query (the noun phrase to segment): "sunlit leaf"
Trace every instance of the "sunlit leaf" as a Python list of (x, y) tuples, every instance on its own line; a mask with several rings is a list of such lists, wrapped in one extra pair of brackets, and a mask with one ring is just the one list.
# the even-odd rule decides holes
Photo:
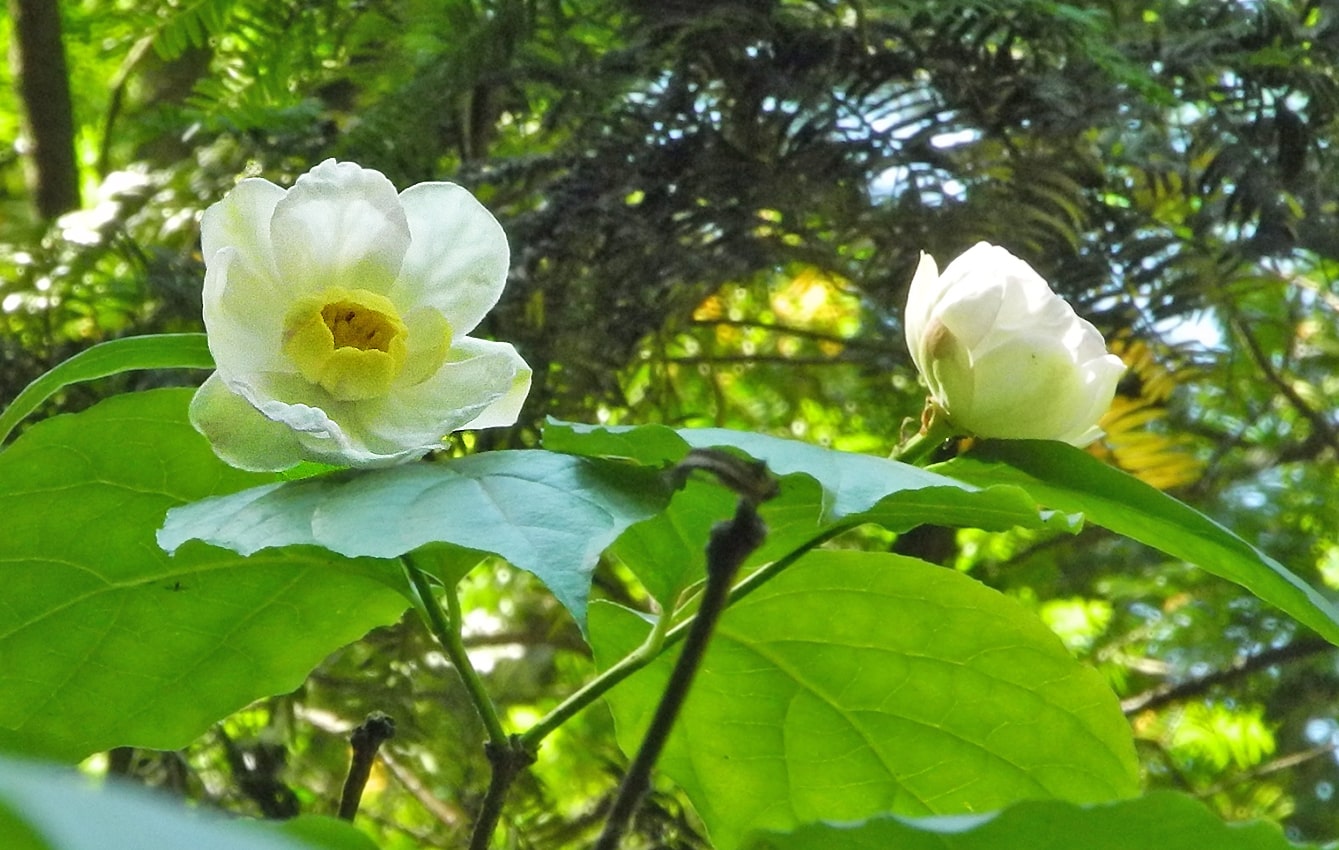
[(1329, 601), (1278, 562), (1196, 510), (1129, 475), (1111, 467), (1070, 446), (1050, 441), (998, 441), (982, 441), (971, 453), (936, 467), (939, 471), (978, 485), (1011, 484), (1024, 488), (1045, 507), (1082, 513), (1089, 521), (1146, 544), (1238, 584), (1312, 628), (1332, 642), (1339, 644), (1339, 613)]
[[(721, 850), (733, 849), (750, 828), (784, 829), (820, 819), (850, 820), (887, 812), (916, 815), (988, 811), (1022, 799), (1049, 798), (1088, 802), (1131, 796), (1139, 787), (1132, 737), (1114, 696), (1098, 674), (1075, 661), (1047, 628), (1020, 605), (964, 575), (892, 554), (817, 550), (726, 612), (659, 766), (685, 789)], [(667, 677), (673, 652), (611, 691), (609, 698), (624, 751), (634, 751)], [(598, 663), (608, 666), (643, 640), (649, 626), (636, 613), (607, 604), (592, 605), (591, 633)]]
[(408, 600), (390, 588), (400, 580), (397, 565), (369, 560), (349, 561), (312, 548), (277, 551), (250, 558), (196, 544), (170, 557), (155, 545), (154, 533), (170, 507), (272, 478), (233, 470), (220, 462), (185, 419), (191, 390), (174, 389), (118, 396), (79, 414), (60, 416), (37, 424), (0, 455), (0, 579), (6, 588), (0, 607), (0, 747), (74, 759), (121, 744), (173, 750), (185, 745), (220, 718), (258, 698), (294, 689), (323, 657), (375, 627), (395, 621)]
[(331, 816), (306, 814), (278, 824), (276, 828), (283, 833), (322, 850), (378, 850), (377, 845), (365, 834), (354, 827), (348, 822)]
[(890, 816), (843, 824), (807, 824), (788, 834), (757, 833), (743, 845), (746, 850), (932, 850), (1072, 850), (1077, 847), (1087, 850), (1283, 850), (1305, 846), (1289, 842), (1277, 826), (1269, 823), (1226, 824), (1193, 797), (1160, 791), (1137, 799), (1083, 806), (1057, 801), (1027, 801), (992, 814), (909, 819)]
[(418, 463), (370, 471), (348, 472), (267, 485), (171, 510), (157, 539), (170, 552), (193, 538), (245, 554), (297, 544), (315, 544), (347, 556), (394, 558), (429, 544), (440, 543), (498, 555), (539, 577), (582, 624), (592, 573), (601, 552), (628, 526), (661, 510), (669, 497), (669, 487), (654, 470), (538, 450), (490, 452), (440, 463)]

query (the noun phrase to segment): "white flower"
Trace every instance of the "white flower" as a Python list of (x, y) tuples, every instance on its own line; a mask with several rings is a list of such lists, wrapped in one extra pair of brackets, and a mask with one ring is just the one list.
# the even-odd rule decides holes
[(245, 179), (202, 216), (202, 242), (205, 261), (204, 318), (217, 371), (203, 384), (190, 405), (191, 421), (227, 463), (250, 470), (282, 470), (305, 459), (347, 466), (379, 466), (415, 459), (436, 448), (454, 431), (513, 424), (530, 386), (530, 369), (511, 345), (467, 337), (502, 294), (510, 257), (505, 234), (493, 216), (464, 188), (444, 182), (418, 184), (399, 194), (382, 173), (329, 159), (304, 174), (289, 191), (263, 179)]
[(1109, 408), (1124, 367), (1119, 358), (1109, 353), (1098, 330), (1076, 314), (1029, 265), (1002, 248), (982, 242), (956, 258), (940, 276), (933, 258), (923, 253), (909, 291), (905, 320), (906, 337), (914, 362), (928, 385), (932, 400), (958, 429), (983, 437), (1053, 439), (1083, 446), (1102, 436), (1095, 423)]

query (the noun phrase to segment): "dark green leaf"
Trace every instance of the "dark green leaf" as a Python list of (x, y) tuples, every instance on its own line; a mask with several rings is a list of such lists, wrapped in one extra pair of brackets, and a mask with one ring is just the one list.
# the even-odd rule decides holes
[(362, 472), (349, 472), (268, 485), (171, 510), (158, 540), (169, 552), (195, 538), (245, 554), (294, 544), (315, 544), (344, 555), (393, 558), (435, 542), (498, 555), (539, 577), (583, 625), (591, 575), (600, 554), (626, 527), (663, 509), (671, 493), (657, 472), (627, 465), (537, 450), (492, 452), (439, 463), (420, 463)]
[[(787, 829), (809, 821), (858, 819), (888, 812), (919, 815), (983, 811), (1036, 797), (1091, 802), (1131, 796), (1139, 789), (1133, 740), (1115, 697), (1098, 674), (1075, 661), (1046, 626), (1017, 603), (959, 573), (881, 552), (816, 551), (726, 612), (659, 766), (686, 790), (720, 850), (736, 847), (746, 831), (758, 828)], [(622, 748), (632, 752), (664, 685), (674, 653), (669, 653), (609, 693)], [(605, 603), (592, 606), (591, 635), (598, 663), (607, 667), (639, 644), (649, 627), (638, 614)]]
[(1289, 842), (1276, 825), (1260, 822), (1249, 824), (1226, 824), (1193, 798), (1169, 792), (1157, 792), (1137, 799), (1085, 806), (1060, 801), (1027, 801), (993, 814), (918, 819), (883, 817), (860, 823), (805, 825), (788, 834), (756, 834), (743, 844), (746, 850), (929, 850), (1072, 850), (1078, 846), (1086, 850), (1285, 850), (1303, 847)]
[(185, 745), (218, 719), (260, 697), (292, 690), (330, 652), (401, 615), (408, 602), (391, 588), (400, 582), (397, 564), (367, 560), (347, 561), (315, 549), (276, 551), (249, 558), (195, 544), (171, 558), (155, 545), (154, 533), (170, 507), (273, 478), (236, 471), (220, 462), (185, 419), (191, 390), (172, 389), (115, 397), (83, 412), (38, 423), (0, 455), (0, 508), (5, 534), (0, 539), (0, 578), (6, 589), (0, 609), (0, 747), (74, 759), (121, 744), (173, 750)]
[(1049, 441), (983, 441), (970, 454), (937, 467), (942, 472), (980, 486), (1009, 483), (1023, 488), (1045, 506), (1059, 510), (1081, 512), (1093, 523), (1146, 544), (1238, 584), (1307, 625), (1332, 642), (1339, 645), (1339, 613), (1329, 601), (1278, 562), (1201, 513), (1137, 479), (1067, 445)]
[(211, 369), (215, 366), (203, 333), (130, 337), (98, 344), (61, 363), (36, 379), (23, 390), (0, 415), (0, 444), (4, 441), (19, 423), (59, 390), (71, 384), (93, 380), (128, 371), (167, 368), (188, 368)]

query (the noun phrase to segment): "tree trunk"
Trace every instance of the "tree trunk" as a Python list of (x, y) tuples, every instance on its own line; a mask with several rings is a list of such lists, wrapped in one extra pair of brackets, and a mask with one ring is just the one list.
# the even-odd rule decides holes
[(74, 146), (74, 126), (67, 68), (63, 47), (58, 0), (9, 0), (8, 7), (13, 26), (10, 61), (18, 92), (23, 120), (23, 133), (27, 140), (26, 169), (29, 190), (40, 218), (49, 219), (79, 206), (79, 185)]

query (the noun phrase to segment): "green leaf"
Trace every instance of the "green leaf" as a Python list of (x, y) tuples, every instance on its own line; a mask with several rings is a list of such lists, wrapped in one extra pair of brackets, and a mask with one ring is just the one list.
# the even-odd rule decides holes
[[(112, 783), (95, 790), (85, 778), (64, 768), (0, 758), (0, 832), (5, 850), (218, 850), (304, 850), (372, 847), (366, 844), (306, 841), (285, 835), (271, 825), (191, 811), (140, 788)], [(344, 834), (355, 830), (347, 826)]]
[(44, 402), (66, 386), (135, 370), (170, 368), (188, 368), (211, 369), (215, 366), (203, 333), (190, 333), (131, 337), (105, 342), (94, 346), (64, 361), (39, 377), (26, 387), (0, 416), (0, 445), (4, 442), (19, 422), (32, 413)]
[[(731, 850), (751, 828), (787, 829), (815, 820), (851, 820), (886, 813), (925, 815), (991, 810), (1031, 797), (1091, 802), (1134, 795), (1138, 789), (1138, 767), (1130, 731), (1115, 697), (1098, 674), (1074, 660), (1046, 626), (1017, 603), (962, 574), (891, 554), (817, 550), (726, 611), (659, 766), (687, 792), (720, 850)], [(634, 750), (668, 676), (674, 653), (669, 653), (611, 691), (609, 698), (623, 750)], [(649, 627), (637, 613), (601, 602), (592, 606), (591, 640), (600, 666), (608, 667), (640, 643)]]
[(705, 549), (710, 528), (717, 522), (729, 518), (735, 511), (737, 496), (725, 487), (701, 480), (690, 480), (673, 497), (665, 510), (628, 528), (615, 542), (610, 551), (633, 571), (651, 596), (666, 610), (672, 610), (681, 591), (705, 578)]
[(169, 552), (194, 538), (246, 554), (281, 545), (314, 544), (348, 556), (396, 557), (432, 543), (447, 543), (467, 549), (494, 553), (539, 577), (583, 626), (591, 575), (601, 552), (628, 526), (664, 508), (670, 489), (657, 472), (627, 465), (536, 450), (490, 452), (439, 463), (421, 463), (361, 472), (347, 472), (265, 486), (171, 510), (157, 539)]
[(347, 561), (315, 549), (274, 551), (251, 559), (196, 544), (170, 557), (155, 545), (154, 533), (170, 507), (273, 478), (234, 470), (220, 462), (186, 419), (191, 390), (174, 389), (117, 396), (79, 414), (56, 417), (33, 426), (0, 456), (0, 508), (5, 534), (0, 537), (0, 580), (6, 589), (0, 609), (0, 747), (73, 760), (120, 744), (172, 750), (184, 746), (220, 718), (258, 698), (292, 690), (328, 654), (377, 626), (393, 622), (407, 606), (397, 564), (379, 561)]
[[(1048, 527), (1073, 533), (1079, 527), (1076, 518), (1050, 512), (1039, 512), (1032, 497), (1018, 487), (998, 486), (983, 489), (884, 458), (831, 450), (803, 442), (726, 429), (669, 429), (662, 426), (611, 428), (549, 421), (544, 434), (545, 444), (586, 455), (621, 457), (652, 464), (678, 461), (692, 448), (734, 448), (764, 462), (781, 480), (780, 495), (762, 506), (760, 513), (770, 530), (766, 542), (748, 561), (755, 565), (774, 560), (830, 531), (872, 522), (899, 533), (923, 524), (1003, 530), (1016, 527)], [(666, 511), (633, 527), (615, 544), (614, 553), (626, 562), (661, 606), (669, 607), (684, 588), (704, 578), (704, 549), (711, 524), (732, 514), (735, 498), (721, 487), (689, 484), (689, 489), (675, 497)], [(678, 451), (669, 450), (677, 439)]]
[(378, 850), (376, 843), (368, 836), (355, 828), (349, 822), (329, 816), (307, 814), (274, 825), (277, 830), (322, 850)]
[(688, 453), (689, 445), (675, 430), (663, 425), (621, 426), (607, 426), (568, 422), (549, 418), (545, 423), (542, 437), (544, 447), (552, 451), (583, 456), (627, 460), (646, 466), (664, 466), (678, 462)]
[(1236, 583), (1318, 632), (1333, 643), (1339, 644), (1339, 611), (1324, 597), (1276, 561), (1198, 511), (1135, 478), (1065, 444), (1047, 441), (982, 441), (970, 454), (937, 466), (938, 470), (976, 485), (1011, 484), (1022, 487), (1044, 505), (1058, 510), (1082, 512), (1089, 521), (1155, 548)]
[(860, 823), (805, 825), (788, 834), (757, 833), (743, 845), (746, 850), (889, 850), (1070, 850), (1080, 846), (1085, 850), (1278, 850), (1295, 850), (1304, 846), (1289, 842), (1277, 825), (1263, 822), (1226, 824), (1195, 799), (1171, 792), (1156, 792), (1137, 799), (1085, 806), (1055, 801), (1028, 801), (993, 814), (917, 819), (883, 817)]

